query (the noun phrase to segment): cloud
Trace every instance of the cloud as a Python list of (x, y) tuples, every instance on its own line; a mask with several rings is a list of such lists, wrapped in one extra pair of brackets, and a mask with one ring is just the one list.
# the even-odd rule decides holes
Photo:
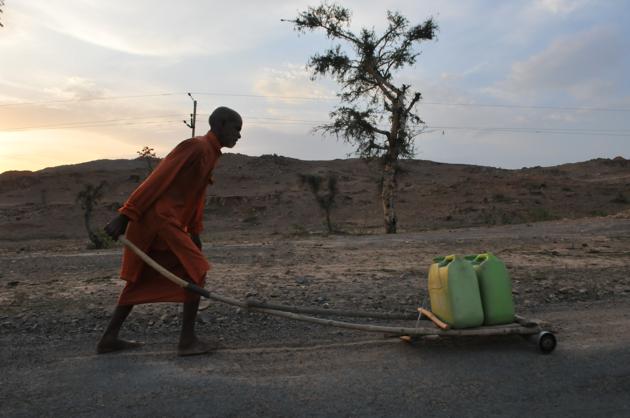
[(536, 8), (543, 11), (553, 14), (560, 15), (564, 15), (569, 14), (583, 7), (588, 4), (591, 0), (537, 0), (535, 4)]
[(486, 92), (503, 99), (514, 100), (547, 98), (560, 94), (579, 100), (586, 100), (615, 94), (615, 87), (623, 78), (627, 62), (624, 62), (625, 50), (621, 35), (615, 28), (599, 27), (591, 30), (554, 40), (547, 48), (525, 60), (514, 63), (507, 78), (486, 89)]
[(81, 77), (72, 77), (66, 78), (64, 85), (61, 87), (46, 88), (44, 91), (54, 97), (58, 97), (60, 99), (66, 99), (70, 100), (74, 99), (81, 100), (98, 98), (105, 96), (105, 90), (97, 86), (95, 82)]
[[(299, 65), (288, 63), (280, 68), (264, 68), (259, 76), (256, 77), (253, 82), (253, 89), (256, 94), (272, 96), (302, 97), (316, 99), (328, 99), (333, 98), (335, 94), (335, 90), (324, 86), (322, 81), (315, 82), (310, 79), (310, 75), (304, 65)], [(279, 101), (294, 101), (287, 99), (270, 97), (270, 100)]]
[[(263, 25), (258, 13), (247, 13), (247, 9), (260, 6), (251, 2), (237, 2), (218, 5), (214, 2), (199, 2), (190, 7), (174, 3), (145, 0), (123, 1), (67, 0), (63, 2), (31, 2), (15, 5), (25, 14), (31, 15), (38, 24), (51, 30), (93, 45), (133, 55), (168, 57), (182, 57), (194, 55), (210, 55), (252, 48), (262, 40), (260, 33), (264, 32), (268, 35), (280, 26), (276, 20), (268, 19)], [(266, 14), (282, 10), (282, 2), (272, 2), (265, 3)]]

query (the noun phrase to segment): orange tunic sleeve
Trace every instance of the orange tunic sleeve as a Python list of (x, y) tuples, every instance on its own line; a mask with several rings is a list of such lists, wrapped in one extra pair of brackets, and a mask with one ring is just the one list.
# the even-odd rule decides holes
[(138, 221), (152, 204), (168, 189), (175, 177), (180, 171), (190, 160), (196, 147), (188, 140), (182, 142), (163, 159), (149, 176), (131, 195), (119, 211), (133, 221)]

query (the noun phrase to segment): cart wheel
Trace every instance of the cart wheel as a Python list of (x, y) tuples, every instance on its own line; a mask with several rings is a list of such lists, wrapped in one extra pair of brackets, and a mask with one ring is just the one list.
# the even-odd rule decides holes
[(543, 354), (548, 354), (552, 352), (556, 348), (557, 342), (554, 334), (548, 331), (543, 331), (538, 334), (537, 340), (539, 348)]

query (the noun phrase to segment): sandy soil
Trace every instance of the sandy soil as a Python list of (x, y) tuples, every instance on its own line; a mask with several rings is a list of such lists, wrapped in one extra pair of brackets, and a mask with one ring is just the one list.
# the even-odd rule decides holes
[[(213, 264), (207, 286), (211, 291), (241, 299), (248, 296), (271, 302), (302, 306), (390, 312), (413, 312), (417, 306), (427, 306), (426, 273), (433, 256), (455, 253), (466, 254), (491, 250), (508, 264), (513, 282), (515, 301), (520, 311), (535, 312), (551, 306), (581, 304), (630, 298), (630, 219), (609, 217), (592, 220), (548, 222), (526, 225), (434, 231), (414, 234), (355, 236), (344, 235), (301, 238), (279, 237), (238, 241), (206, 241), (204, 252)], [(44, 336), (52, 340), (80, 333), (95, 339), (102, 330), (123, 283), (117, 276), (121, 249), (87, 251), (71, 240), (51, 250), (6, 249), (1, 256), (0, 325), (4, 331), (21, 337)], [(201, 327), (229, 344), (242, 344), (302, 342), (320, 338), (335, 339), (347, 332), (294, 323), (245, 312), (236, 308), (212, 302), (200, 317)], [(179, 327), (177, 306), (169, 304), (139, 306), (127, 328), (130, 335), (148, 338), (174, 337)]]

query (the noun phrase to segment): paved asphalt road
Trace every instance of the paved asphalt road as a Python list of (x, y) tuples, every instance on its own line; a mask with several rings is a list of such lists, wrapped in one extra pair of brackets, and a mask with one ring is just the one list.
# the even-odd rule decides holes
[(0, 394), (0, 416), (131, 416), (176, 416), (180, 417), (211, 416), (341, 416), (504, 417), (508, 416), (589, 417), (630, 417), (630, 311), (625, 304), (608, 307), (594, 306), (591, 313), (568, 308), (543, 315), (560, 327), (558, 349), (550, 355), (541, 355), (534, 346), (517, 337), (423, 341), (412, 346), (393, 339), (380, 339), (378, 335), (321, 346), (225, 348), (208, 357), (176, 358), (170, 344), (152, 342), (138, 351), (97, 356), (92, 354), (94, 341), (73, 342), (17, 347), (10, 344), (6, 336), (2, 336), (2, 386)]

